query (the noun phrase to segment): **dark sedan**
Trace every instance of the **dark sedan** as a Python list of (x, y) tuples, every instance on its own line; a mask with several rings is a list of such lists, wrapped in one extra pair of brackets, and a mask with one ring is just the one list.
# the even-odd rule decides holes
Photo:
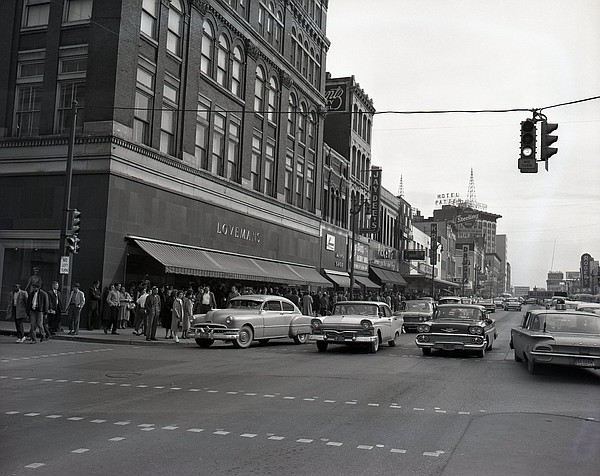
[(432, 350), (470, 350), (475, 351), (478, 357), (484, 357), (486, 350), (491, 350), (497, 335), (495, 321), (489, 317), (484, 308), (478, 305), (455, 304), (439, 305), (430, 321), (420, 324), (417, 328), (418, 333), (415, 342), (424, 355), (429, 355)]

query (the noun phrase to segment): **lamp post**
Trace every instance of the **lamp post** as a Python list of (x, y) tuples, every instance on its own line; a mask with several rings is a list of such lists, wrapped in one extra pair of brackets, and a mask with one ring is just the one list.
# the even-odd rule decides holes
[(369, 207), (369, 203), (366, 199), (362, 198), (359, 199), (357, 195), (354, 195), (352, 201), (352, 206), (350, 210), (352, 234), (351, 235), (351, 249), (350, 280), (350, 292), (351, 300), (354, 296), (355, 270), (355, 251), (356, 229), (356, 224), (357, 218), (364, 206), (368, 215), (370, 210)]

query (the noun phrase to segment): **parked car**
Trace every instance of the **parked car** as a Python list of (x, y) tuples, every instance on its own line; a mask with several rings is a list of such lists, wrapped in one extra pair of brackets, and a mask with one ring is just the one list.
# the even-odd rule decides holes
[(577, 311), (588, 312), (594, 313), (600, 315), (600, 303), (585, 302), (581, 302), (577, 305), (576, 309)]
[(374, 301), (341, 301), (334, 304), (331, 315), (311, 319), (311, 331), (310, 340), (316, 342), (318, 350), (322, 352), (327, 350), (329, 344), (360, 344), (367, 345), (370, 353), (376, 353), (382, 343), (387, 342), (390, 347), (394, 347), (402, 328), (402, 317), (393, 314), (389, 306), (385, 303)]
[(495, 313), (496, 309), (495, 303), (490, 299), (483, 299), (476, 303), (481, 306), (482, 306), (488, 311), (491, 313)]
[(405, 331), (416, 331), (418, 324), (430, 320), (433, 315), (434, 309), (433, 303), (431, 301), (419, 300), (410, 300), (402, 302), (402, 309), (398, 312), (396, 314), (401, 316), (403, 320), (403, 326)]
[(517, 362), (525, 362), (530, 373), (535, 374), (540, 365), (557, 365), (600, 369), (600, 316), (593, 313), (576, 311), (535, 309), (527, 312), (524, 317), (520, 326), (511, 330), (510, 348), (514, 350), (514, 357)]
[(514, 310), (521, 311), (522, 309), (522, 303), (516, 298), (509, 298), (504, 301), (503, 308), (506, 311)]
[(304, 316), (296, 305), (284, 297), (269, 295), (243, 295), (231, 299), (226, 309), (219, 309), (211, 310), (204, 314), (194, 315), (188, 335), (194, 338), (199, 347), (210, 347), (215, 340), (232, 341), (235, 348), (248, 348), (255, 339), (264, 344), (274, 338), (292, 338), (297, 345), (306, 343), (310, 334), (310, 324), (311, 316)]
[(462, 303), (462, 301), (461, 297), (457, 296), (443, 296), (438, 299), (438, 303), (439, 305), (448, 304), (458, 304)]
[(478, 305), (454, 304), (448, 304), (438, 306), (431, 321), (420, 324), (417, 329), (418, 334), (415, 340), (416, 345), (421, 348), (423, 355), (429, 355), (432, 350), (474, 350), (478, 357), (484, 357), (486, 350), (492, 350), (494, 342), (497, 338), (497, 332), (494, 320), (490, 318), (484, 308)]

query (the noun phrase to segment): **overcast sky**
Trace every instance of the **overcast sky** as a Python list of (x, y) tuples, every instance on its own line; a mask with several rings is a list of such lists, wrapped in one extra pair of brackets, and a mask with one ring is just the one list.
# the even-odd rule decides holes
[[(372, 163), (382, 167), (383, 186), (396, 195), (402, 175), (404, 197), (426, 217), (431, 216), (439, 193), (457, 193), (466, 200), (472, 167), (477, 201), (487, 205), (487, 211), (503, 216), (498, 221), (498, 233), (508, 236), (508, 259), (512, 267), (512, 284), (545, 287), (548, 271), (578, 271), (581, 254), (590, 253), (597, 261), (600, 257), (600, 99), (558, 107), (553, 106), (600, 95), (600, 0), (371, 0), (329, 0), (327, 35), (331, 43), (327, 56), (327, 70), (333, 77), (354, 76), (379, 113), (373, 118)], [(541, 163), (537, 174), (521, 174), (518, 169), (520, 121), (532, 116), (531, 112), (464, 114), (378, 114), (384, 111), (543, 109), (550, 123), (558, 123), (558, 153), (550, 159), (548, 173)]]

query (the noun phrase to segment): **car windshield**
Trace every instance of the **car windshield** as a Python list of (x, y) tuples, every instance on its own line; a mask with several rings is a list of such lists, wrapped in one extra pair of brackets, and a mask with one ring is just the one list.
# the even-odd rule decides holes
[(378, 307), (373, 304), (351, 303), (353, 304), (336, 304), (333, 311), (332, 315), (343, 315), (354, 314), (368, 316), (378, 316)]
[(422, 302), (416, 301), (417, 302), (406, 301), (405, 304), (405, 311), (420, 312), (429, 312), (430, 310), (430, 304), (426, 302)]
[(443, 308), (438, 308), (435, 318), (438, 319), (455, 319), (476, 320), (480, 320), (482, 314), (480, 310), (476, 308), (456, 307), (445, 307)]
[(259, 309), (261, 305), (260, 301), (248, 299), (240, 299), (236, 300), (230, 300), (228, 307), (230, 309)]
[(547, 314), (544, 316), (535, 316), (532, 322), (531, 330), (539, 330), (547, 332), (559, 332), (585, 334), (600, 335), (600, 318), (593, 316), (580, 315), (556, 313), (557, 314)]

